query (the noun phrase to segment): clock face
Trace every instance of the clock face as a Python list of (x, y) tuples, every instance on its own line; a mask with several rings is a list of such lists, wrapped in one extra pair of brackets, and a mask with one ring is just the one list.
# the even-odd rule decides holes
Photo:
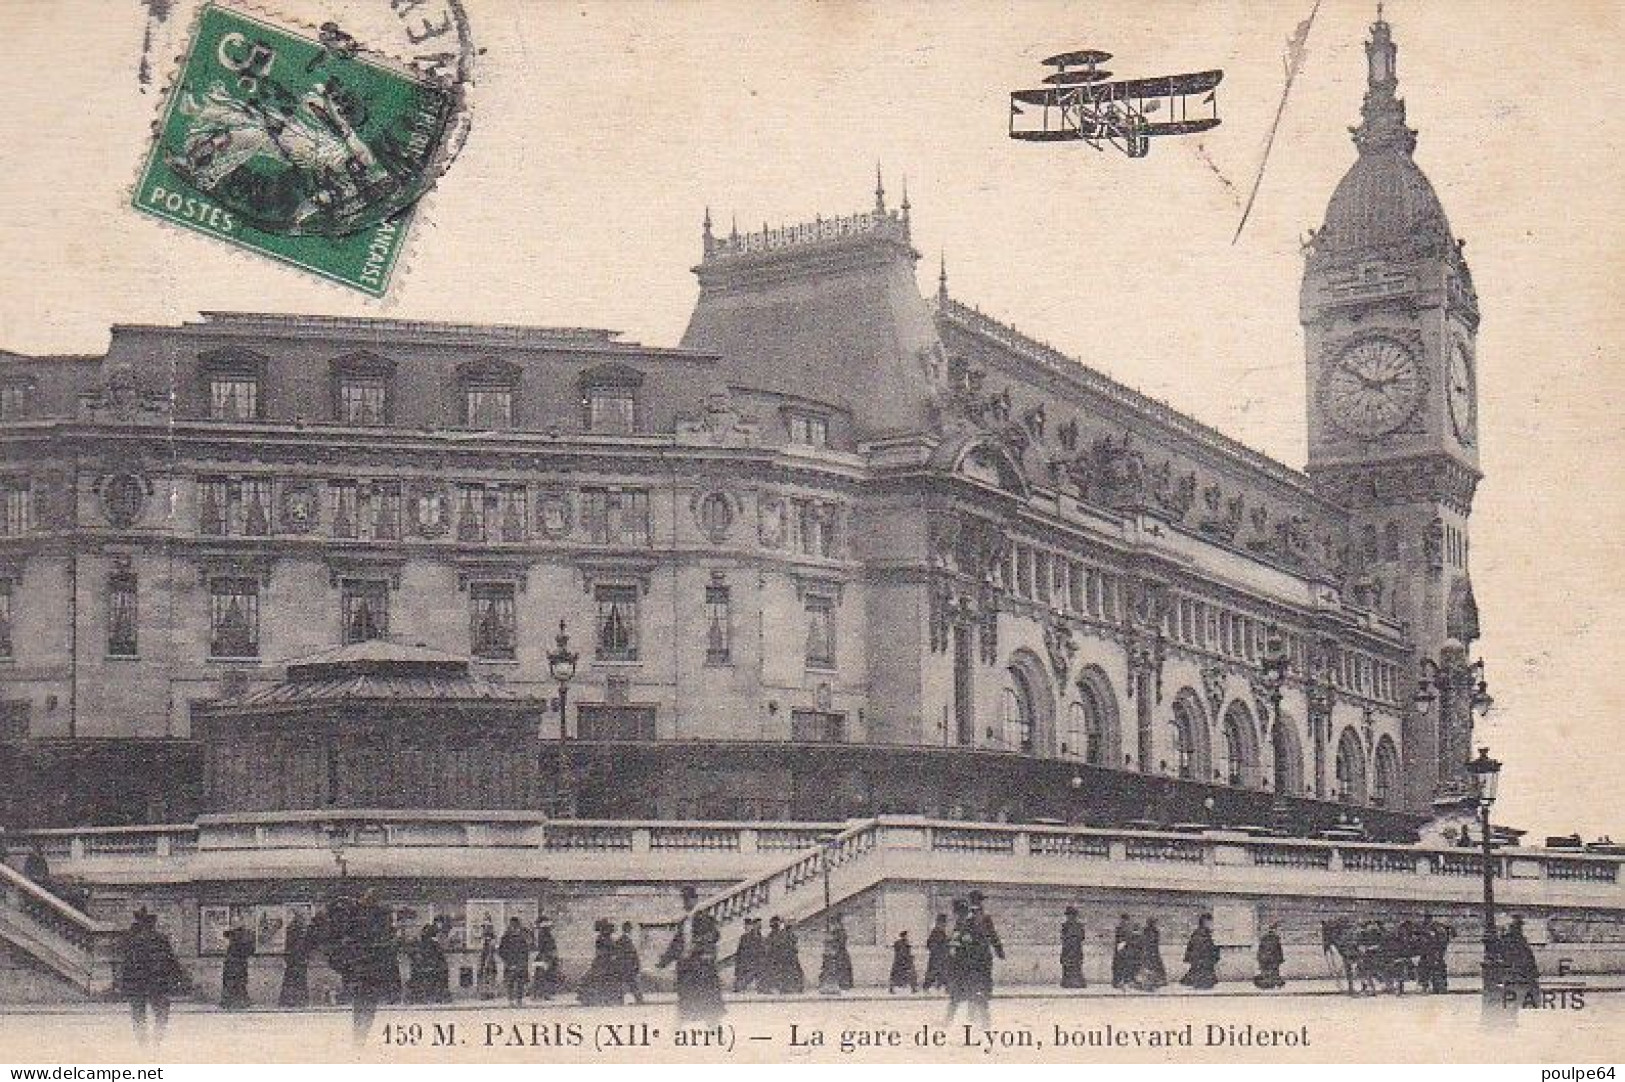
[(1357, 437), (1372, 438), (1394, 431), (1409, 418), (1419, 403), (1423, 389), (1422, 376), (1416, 359), (1406, 347), (1390, 338), (1370, 338), (1352, 345), (1339, 356), (1328, 374), (1323, 396), (1330, 418), (1341, 428)]
[(1452, 422), (1457, 438), (1464, 444), (1471, 444), (1475, 438), (1476, 428), (1476, 398), (1474, 376), (1471, 362), (1464, 345), (1458, 342), (1452, 350), (1448, 375), (1448, 404)]

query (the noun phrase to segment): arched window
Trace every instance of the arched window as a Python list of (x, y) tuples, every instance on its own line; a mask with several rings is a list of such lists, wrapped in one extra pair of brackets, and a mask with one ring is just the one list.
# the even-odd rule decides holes
[(1170, 724), (1170, 743), (1174, 757), (1171, 767), (1181, 778), (1207, 781), (1207, 756), (1206, 723), (1193, 693), (1186, 690), (1176, 697), (1173, 708), (1173, 718)]
[(1302, 766), (1302, 755), (1297, 737), (1288, 720), (1277, 720), (1271, 731), (1271, 743), (1273, 762), (1273, 783), (1276, 793), (1284, 795), (1298, 795), (1303, 791)]
[(1067, 730), (1063, 737), (1063, 754), (1097, 765), (1108, 765), (1111, 759), (1108, 728), (1112, 714), (1096, 685), (1090, 680), (1082, 678), (1077, 685), (1078, 699), (1068, 706)]
[(1031, 690), (1023, 673), (1018, 668), (1010, 668), (1009, 673), (1010, 682), (1004, 689), (1003, 695), (1000, 739), (1003, 746), (1008, 749), (1031, 753), (1034, 749), (1034, 708)]
[(1373, 785), (1371, 801), (1374, 805), (1384, 806), (1393, 803), (1398, 795), (1400, 765), (1397, 749), (1392, 739), (1385, 735), (1378, 740), (1375, 753)]
[(1222, 727), (1224, 760), (1219, 764), (1220, 780), (1231, 785), (1252, 784), (1257, 757), (1254, 753), (1253, 720), (1245, 704), (1238, 701), (1233, 703), (1226, 711)]
[(1347, 803), (1364, 803), (1366, 799), (1366, 758), (1360, 739), (1353, 729), (1344, 729), (1338, 744), (1335, 764), (1336, 786), (1336, 800)]

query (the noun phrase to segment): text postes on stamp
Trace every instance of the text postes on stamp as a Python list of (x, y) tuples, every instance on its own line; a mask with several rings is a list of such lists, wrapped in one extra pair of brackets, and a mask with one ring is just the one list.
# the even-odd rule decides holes
[(210, 4), (204, 11), (173, 87), (133, 201), (138, 210), (292, 264), (375, 296), (383, 295), (406, 238), (415, 204), (442, 170), (459, 100), (455, 85), (363, 52), (352, 37), (330, 22), (316, 35), (282, 27), (230, 8)]

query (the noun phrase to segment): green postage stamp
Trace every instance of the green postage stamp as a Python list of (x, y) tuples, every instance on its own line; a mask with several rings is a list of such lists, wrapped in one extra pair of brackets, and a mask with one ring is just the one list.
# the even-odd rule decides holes
[(313, 35), (279, 27), (233, 9), (211, 4), (203, 12), (165, 107), (133, 201), (137, 210), (296, 266), (374, 296), (383, 296), (406, 240), (415, 205), (447, 165), (460, 97), (454, 84), (369, 54), (332, 22)]

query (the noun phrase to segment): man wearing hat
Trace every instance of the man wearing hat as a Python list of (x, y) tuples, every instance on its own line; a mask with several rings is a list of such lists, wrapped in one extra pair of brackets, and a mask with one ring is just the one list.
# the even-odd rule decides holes
[(169, 1019), (171, 994), (184, 975), (169, 939), (157, 927), (156, 918), (142, 907), (136, 911), (124, 941), (119, 977), (120, 988), (130, 1004), (132, 1025), (138, 1042), (146, 1044), (149, 1009), (154, 1027), (155, 1044), (162, 1042)]
[(1085, 930), (1076, 906), (1067, 906), (1064, 912), (1064, 918), (1060, 931), (1061, 948), (1060, 957), (1062, 987), (1068, 989), (1084, 988), (1086, 984), (1083, 971)]
[(681, 897), (685, 913), (670, 944), (657, 965), (662, 968), (674, 962), (679, 1025), (690, 1022), (716, 1022), (724, 1012), (720, 980), (716, 970), (716, 957), (721, 931), (710, 913), (697, 910), (698, 892), (691, 884), (681, 888)]
[(761, 918), (750, 917), (744, 920), (745, 929), (741, 936), (735, 953), (733, 990), (739, 994), (753, 989), (762, 990), (765, 984), (763, 966), (765, 955), (765, 942), (761, 929)]

